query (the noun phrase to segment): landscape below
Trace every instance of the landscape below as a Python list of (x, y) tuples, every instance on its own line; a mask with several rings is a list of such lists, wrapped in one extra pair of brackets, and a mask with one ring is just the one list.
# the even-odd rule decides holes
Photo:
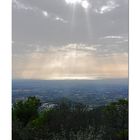
[(110, 102), (116, 101), (120, 99), (127, 99), (128, 97), (128, 79), (106, 79), (104, 80), (13, 80), (12, 93), (12, 101), (13, 103), (18, 100), (23, 100), (30, 96), (34, 96), (38, 97), (41, 101), (41, 102), (54, 103), (58, 102), (60, 100), (64, 99), (64, 98), (72, 101), (82, 103), (87, 105), (96, 106), (104, 105), (109, 103)]
[(109, 79), (107, 80), (83, 80), (85, 81), (77, 80), (50, 80), (46, 81), (40, 80), (13, 80), (13, 89), (12, 122), (12, 139), (15, 140), (128, 140), (128, 79)]

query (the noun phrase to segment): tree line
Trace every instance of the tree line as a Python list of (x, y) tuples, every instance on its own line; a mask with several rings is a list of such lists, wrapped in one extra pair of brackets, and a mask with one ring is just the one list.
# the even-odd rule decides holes
[(26, 100), (17, 101), (12, 107), (12, 139), (15, 140), (127, 140), (128, 138), (128, 101), (123, 99), (116, 102), (113, 102), (107, 105), (103, 106), (96, 107), (90, 108), (87, 106), (80, 103), (74, 103), (66, 101), (62, 101), (56, 106), (52, 108), (48, 108), (41, 111), (39, 109), (41, 105), (41, 101), (35, 97), (28, 97), (28, 99)]

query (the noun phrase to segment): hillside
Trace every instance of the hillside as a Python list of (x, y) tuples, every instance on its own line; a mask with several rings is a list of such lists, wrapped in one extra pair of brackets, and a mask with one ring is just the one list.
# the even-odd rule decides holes
[(79, 103), (75, 103), (67, 101), (63, 101), (56, 105), (50, 108), (46, 108), (42, 110), (39, 109), (41, 105), (40, 100), (35, 97), (30, 97), (26, 100), (16, 102), (13, 106), (12, 111), (13, 115), (12, 120), (13, 118), (12, 131), (13, 135), (13, 140), (110, 140), (128, 140), (128, 100), (120, 100), (116, 102), (113, 102), (105, 106), (102, 106), (89, 108), (89, 106)]

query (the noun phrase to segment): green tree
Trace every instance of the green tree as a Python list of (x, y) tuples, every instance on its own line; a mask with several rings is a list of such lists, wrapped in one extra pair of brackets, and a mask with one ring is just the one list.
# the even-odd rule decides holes
[(105, 107), (104, 113), (105, 117), (104, 121), (105, 125), (106, 129), (105, 127), (106, 135), (104, 136), (109, 136), (108, 139), (121, 140), (126, 140), (128, 139), (127, 135), (128, 137), (127, 131), (128, 133), (128, 101), (126, 100), (119, 100), (118, 102), (114, 102), (109, 104), (109, 105)]
[(40, 100), (35, 97), (29, 97), (27, 100), (23, 101), (19, 101), (13, 105), (13, 111), (12, 109), (13, 116), (13, 120), (17, 120), (23, 124), (24, 125), (25, 125), (30, 121), (34, 119), (38, 116), (38, 108), (40, 105)]

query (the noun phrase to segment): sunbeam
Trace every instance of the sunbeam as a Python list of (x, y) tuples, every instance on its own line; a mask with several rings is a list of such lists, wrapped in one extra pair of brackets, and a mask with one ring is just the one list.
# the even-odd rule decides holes
[(89, 15), (90, 17), (89, 13), (89, 9), (85, 9), (86, 25), (87, 27), (88, 37), (89, 41), (92, 41), (93, 37), (92, 28), (90, 19)]
[(82, 5), (80, 6), (84, 8), (84, 9), (88, 9), (90, 5), (90, 3), (86, 0), (65, 0), (66, 4), (68, 4), (74, 6), (80, 4), (78, 5)]
[[(24, 64), (21, 64), (19, 59), (14, 59), (13, 64), (14, 72), (14, 76), (19, 76), (24, 79), (28, 79), (26, 78), (33, 79), (86, 79), (94, 79), (108, 77), (127, 77), (127, 70), (128, 72), (127, 61), (128, 57), (126, 54), (122, 54), (120, 53), (112, 55), (104, 56), (99, 56), (95, 47), (93, 46), (89, 46), (85, 44), (68, 44), (68, 45), (60, 47), (50, 47), (48, 50), (43, 53), (34, 51), (33, 53), (26, 55), (26, 58), (24, 55)], [(16, 68), (17, 70), (14, 69)]]
[(68, 4), (71, 4), (76, 5), (74, 4), (80, 3), (83, 1), (81, 0), (66, 0), (64, 1)]

